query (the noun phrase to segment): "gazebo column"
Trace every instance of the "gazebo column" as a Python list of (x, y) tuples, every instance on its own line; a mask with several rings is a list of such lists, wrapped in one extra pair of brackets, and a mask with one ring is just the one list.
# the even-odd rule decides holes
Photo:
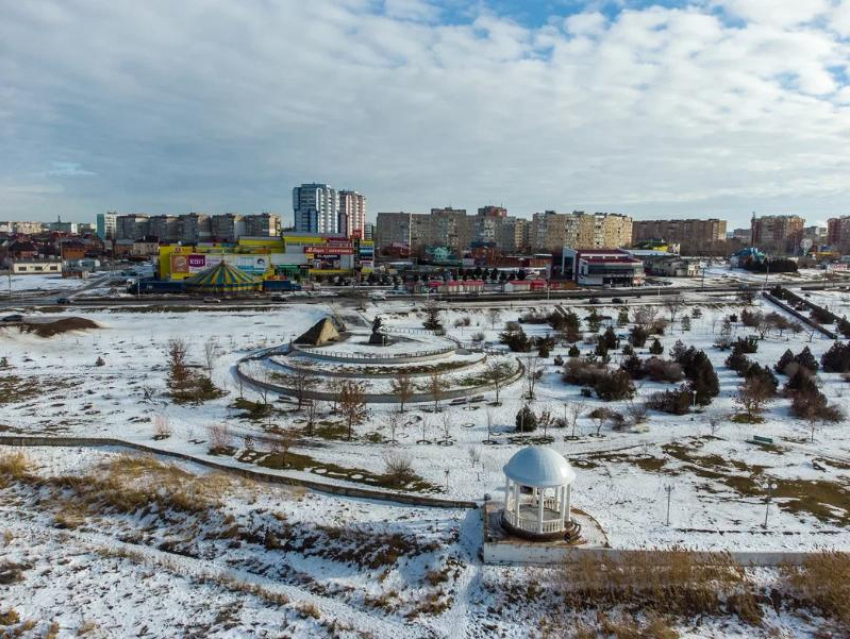
[(544, 504), (544, 500), (545, 488), (537, 488), (538, 510), (538, 532), (541, 533), (543, 532), (543, 522)]
[(513, 487), (514, 499), (514, 509), (516, 525), (519, 526), (520, 510), (520, 485), (514, 481)]
[(569, 521), (570, 516), (571, 502), (571, 484), (566, 487), (565, 513), (565, 521)]
[(567, 500), (567, 486), (562, 486), (558, 489), (560, 490), (559, 499), (559, 508), (561, 520), (566, 520)]
[(510, 478), (506, 478), (505, 490), (504, 499), (504, 510), (507, 512), (509, 509), (510, 487), (511, 482)]

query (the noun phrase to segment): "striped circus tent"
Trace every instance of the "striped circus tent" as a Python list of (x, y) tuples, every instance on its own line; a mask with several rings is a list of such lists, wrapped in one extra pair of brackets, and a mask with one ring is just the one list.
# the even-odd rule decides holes
[(226, 263), (222, 262), (197, 273), (184, 281), (187, 292), (203, 294), (220, 294), (225, 295), (235, 293), (248, 292), (261, 289), (263, 284), (261, 280)]

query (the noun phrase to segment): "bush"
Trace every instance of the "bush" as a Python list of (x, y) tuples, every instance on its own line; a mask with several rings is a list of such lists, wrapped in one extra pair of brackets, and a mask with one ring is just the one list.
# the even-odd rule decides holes
[(837, 372), (844, 373), (850, 371), (850, 344), (844, 344), (836, 341), (827, 352), (822, 356), (821, 361), (824, 371), (829, 372)]
[(788, 380), (784, 387), (785, 396), (793, 396), (798, 393), (808, 394), (810, 393), (819, 392), (817, 379), (815, 373), (795, 362), (793, 362), (786, 367), (786, 373)]
[(643, 362), (642, 368), (644, 376), (648, 377), (652, 382), (661, 382), (674, 383), (682, 381), (684, 374), (680, 365), (673, 361), (653, 356)]
[(774, 370), (778, 373), (782, 374), (786, 374), (786, 371), (789, 365), (794, 362), (794, 356), (793, 352), (789, 349), (787, 349), (775, 365)]
[(663, 319), (657, 319), (652, 322), (649, 329), (649, 333), (653, 335), (664, 335), (666, 328), (668, 324), (667, 320)]
[(663, 347), (659, 340), (656, 337), (649, 349), (649, 352), (654, 355), (661, 355), (664, 351)]
[(636, 325), (631, 329), (629, 341), (634, 348), (640, 348), (644, 347), (648, 338), (648, 333), (642, 326)]
[(819, 364), (807, 346), (802, 351), (795, 356), (794, 361), (803, 367), (815, 372), (819, 369)]
[(763, 321), (764, 317), (762, 313), (758, 311), (750, 311), (746, 309), (741, 312), (741, 321), (746, 327), (755, 328)]
[(739, 376), (743, 376), (752, 365), (752, 363), (741, 351), (734, 350), (725, 361), (726, 366), (736, 372)]
[(598, 397), (605, 401), (614, 401), (626, 399), (631, 399), (634, 395), (635, 389), (631, 379), (627, 373), (621, 370), (608, 371), (597, 379), (593, 387)]
[(771, 396), (777, 392), (778, 388), (778, 380), (768, 367), (759, 365), (757, 362), (748, 367), (744, 375), (746, 380), (757, 379), (763, 383), (762, 387), (769, 390)]
[(515, 423), (516, 425), (516, 432), (526, 433), (535, 431), (538, 425), (538, 418), (531, 408), (527, 404), (520, 409), (516, 415)]
[(599, 342), (604, 344), (607, 352), (607, 350), (612, 350), (618, 348), (619, 344), (619, 340), (616, 335), (613, 328), (609, 326), (602, 335), (599, 339)]
[(733, 351), (737, 351), (743, 354), (755, 354), (758, 350), (758, 340), (753, 336), (746, 337), (738, 337), (732, 344)]
[(97, 367), (101, 367), (105, 366), (106, 363), (104, 359), (100, 356), (96, 359), (95, 366)]
[(692, 399), (692, 393), (686, 386), (682, 385), (677, 389), (653, 393), (649, 398), (647, 402), (648, 408), (675, 415), (683, 415), (689, 412)]
[(813, 421), (836, 422), (842, 421), (844, 416), (842, 411), (837, 407), (833, 405), (829, 405), (827, 398), (818, 390), (813, 391), (799, 392), (794, 395), (791, 406), (791, 411), (793, 415), (799, 418)]
[(508, 322), (506, 330), (499, 335), (500, 343), (507, 345), (512, 352), (530, 352), (532, 348), (532, 342), (521, 327), (516, 322)]
[(644, 373), (642, 359), (633, 352), (625, 358), (621, 364), (620, 369), (626, 372), (634, 380), (643, 379)]
[(569, 349), (568, 352), (568, 357), (572, 358), (576, 358), (580, 356), (580, 351), (578, 347), (573, 344)]
[(603, 364), (583, 358), (572, 358), (567, 361), (562, 378), (567, 383), (584, 386), (594, 386), (598, 378), (605, 374), (607, 367)]

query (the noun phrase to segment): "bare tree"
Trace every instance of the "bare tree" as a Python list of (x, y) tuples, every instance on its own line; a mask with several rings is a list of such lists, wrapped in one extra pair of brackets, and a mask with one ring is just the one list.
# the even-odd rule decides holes
[(721, 424), (721, 420), (717, 415), (713, 415), (708, 418), (709, 423), (710, 433), (712, 436), (716, 436), (717, 431), (718, 431)]
[(160, 440), (169, 438), (172, 434), (172, 428), (170, 422), (166, 416), (157, 414), (153, 417), (154, 430), (154, 439)]
[(187, 345), (184, 339), (175, 338), (168, 341), (167, 348), (167, 352), (169, 360), (169, 385), (173, 391), (180, 391), (185, 389), (189, 382), (191, 377), (186, 360), (187, 354)]
[(330, 392), (332, 398), (331, 401), (331, 412), (336, 413), (338, 409), (339, 396), (342, 390), (343, 383), (344, 383), (342, 379), (337, 377), (332, 377), (327, 381), (327, 386)]
[(538, 426), (542, 426), (544, 431), (544, 436), (548, 438), (548, 429), (555, 421), (555, 417), (549, 404), (545, 404), (541, 412), (538, 416)]
[(280, 433), (280, 435), (271, 441), (271, 449), (273, 454), (281, 457), (281, 464), (283, 467), (287, 467), (287, 456), (292, 448), (296, 446), (299, 440), (296, 434), (291, 429), (286, 429)]
[(487, 438), (486, 441), (492, 441), (493, 428), (494, 416), (493, 412), (489, 407), (486, 410)]
[(749, 420), (754, 421), (760, 414), (766, 405), (773, 397), (774, 391), (770, 384), (763, 377), (752, 377), (747, 379), (741, 386), (737, 397), (735, 398), (735, 402), (745, 410)]
[(654, 306), (650, 306), (642, 306), (634, 310), (634, 319), (633, 317), (634, 324), (645, 327), (653, 323), (657, 315), (657, 310)]
[(491, 330), (494, 330), (496, 322), (500, 319), (501, 315), (501, 309), (494, 307), (490, 307), (487, 312), (489, 321), (491, 326)]
[(446, 386), (445, 375), (437, 369), (433, 369), (429, 374), (428, 385), (428, 389), (434, 401), (434, 410), (435, 412), (439, 411), (439, 402), (443, 395)]
[(441, 417), (441, 421), (443, 426), (443, 442), (447, 444), (451, 441), (451, 427), (455, 419), (455, 417), (451, 411), (447, 410), (442, 413)]
[(398, 443), (397, 434), (398, 429), (400, 428), (403, 422), (403, 416), (400, 411), (390, 410), (384, 413), (382, 417), (382, 424), (386, 427), (390, 434), (389, 442), (394, 444)]
[(315, 388), (319, 383), (319, 379), (315, 377), (310, 369), (308, 364), (300, 362), (298, 368), (293, 369), (293, 373), (287, 376), (287, 381), (295, 394), (298, 401), (297, 409), (300, 410), (303, 406), (304, 402), (311, 390)]
[(391, 390), (400, 403), (400, 411), (404, 414), (405, 405), (410, 399), (413, 396), (415, 388), (413, 381), (410, 375), (405, 373), (401, 373), (391, 381)]
[(412, 462), (409, 456), (397, 450), (388, 452), (384, 456), (384, 460), (385, 470), (384, 477), (391, 486), (398, 487), (402, 486), (416, 477), (412, 468)]
[(535, 355), (533, 355), (527, 358), (526, 365), (525, 375), (527, 394), (527, 399), (534, 399), (534, 392), (537, 381), (542, 377), (543, 371), (543, 364), (540, 358)]
[(213, 453), (223, 453), (232, 447), (232, 436), (226, 425), (220, 424), (216, 424), (209, 427), (209, 450)]
[(578, 421), (578, 420), (585, 407), (582, 402), (572, 404), (567, 408), (565, 416), (566, 422), (566, 426), (570, 428), (571, 433), (570, 437), (575, 439)]
[(368, 416), (368, 409), (365, 400), (365, 395), (364, 384), (352, 381), (346, 381), (343, 385), (339, 400), (340, 410), (346, 420), (347, 428), (347, 439), (351, 441), (353, 426), (362, 424)]
[(675, 324), (677, 317), (684, 305), (683, 299), (678, 295), (671, 295), (666, 298), (664, 302), (664, 306), (668, 313), (670, 320), (671, 326)]
[(212, 381), (212, 374), (215, 363), (219, 357), (220, 351), (218, 344), (215, 338), (209, 338), (204, 344), (204, 360), (208, 378)]
[(513, 371), (511, 367), (508, 363), (495, 360), (488, 361), (485, 375), (495, 391), (495, 405), (500, 405), (499, 399), (501, 390), (506, 382), (510, 377)]
[(481, 462), (482, 452), (480, 446), (471, 446), (467, 449), (471, 464), (473, 469)]

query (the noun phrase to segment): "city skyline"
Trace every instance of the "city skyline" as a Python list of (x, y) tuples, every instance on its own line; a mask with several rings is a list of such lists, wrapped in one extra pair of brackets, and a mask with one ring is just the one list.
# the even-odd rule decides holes
[(750, 214), (798, 214), (813, 223), (849, 213), (846, 145), (850, 129), (850, 90), (847, 71), (850, 1), (705, 0), (694, 2), (596, 2), (542, 3), (393, 0), (384, 2), (318, 0), (312, 3), (160, 5), (51, 3), (6, 5), (0, 31), (4, 109), (0, 110), (0, 219), (91, 221), (100, 212), (272, 212), (292, 221), (291, 188), (314, 181), (356, 189), (369, 198), (368, 221), (382, 211), (426, 212), (437, 205), (468, 209), (496, 203), (525, 220), (546, 209), (620, 212), (637, 220), (718, 216), (729, 221), (729, 229), (748, 226)]

